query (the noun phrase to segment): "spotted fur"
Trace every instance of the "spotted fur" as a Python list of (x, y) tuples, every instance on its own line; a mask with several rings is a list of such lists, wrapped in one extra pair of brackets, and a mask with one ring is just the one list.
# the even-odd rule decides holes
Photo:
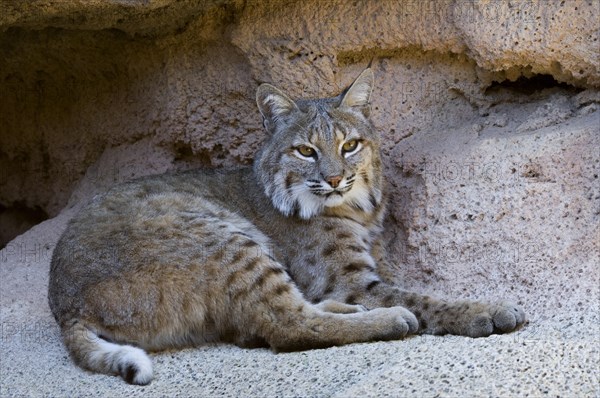
[(251, 169), (229, 170), (201, 170), (150, 177), (123, 184), (93, 199), (70, 223), (55, 248), (50, 268), (49, 305), (61, 329), (66, 348), (77, 364), (92, 371), (119, 375), (132, 384), (148, 384), (152, 378), (152, 365), (146, 352), (198, 345), (209, 341), (224, 341), (247, 347), (267, 346), (276, 351), (290, 351), (377, 340), (398, 339), (412, 333), (452, 333), (476, 337), (513, 330), (525, 321), (522, 309), (507, 303), (448, 302), (402, 290), (384, 281), (378, 270), (386, 259), (381, 238), (385, 204), (379, 136), (369, 120), (373, 74), (368, 68), (337, 98), (294, 101), (272, 85), (261, 85), (257, 92), (257, 103), (269, 136)]

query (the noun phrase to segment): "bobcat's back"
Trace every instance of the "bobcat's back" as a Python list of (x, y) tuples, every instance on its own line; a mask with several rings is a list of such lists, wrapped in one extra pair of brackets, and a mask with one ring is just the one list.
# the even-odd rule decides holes
[(145, 352), (193, 345), (218, 340), (245, 346), (269, 346), (277, 351), (298, 350), (376, 340), (396, 339), (419, 330), (432, 333), (453, 333), (477, 336), (514, 329), (524, 320), (518, 307), (462, 303), (454, 305), (402, 290), (385, 282), (377, 272), (377, 265), (386, 261), (381, 236), (385, 206), (378, 135), (369, 120), (369, 101), (374, 78), (369, 68), (346, 91), (336, 98), (294, 101), (273, 86), (261, 85), (256, 100), (269, 136), (251, 168), (232, 171), (201, 170), (145, 178), (117, 186), (105, 194), (97, 196), (69, 224), (54, 251), (50, 269), (48, 300), (70, 354), (80, 366), (98, 372), (120, 375), (131, 384), (147, 384), (152, 378), (152, 363)]
[[(247, 237), (257, 244), (256, 249), (269, 252), (269, 240), (253, 224), (214, 199), (214, 195), (223, 190), (225, 181), (240, 181), (249, 174), (247, 170), (231, 174), (215, 172), (195, 172), (147, 178), (117, 186), (105, 194), (98, 196), (72, 220), (57, 246), (51, 266), (50, 305), (59, 323), (81, 316), (99, 316), (105, 324), (127, 324), (148, 336), (140, 339), (148, 349), (161, 346), (162, 334), (170, 335), (171, 314), (181, 314), (185, 318), (185, 309), (211, 311), (209, 303), (189, 302), (189, 291), (201, 291), (208, 297), (213, 297), (225, 287), (215, 282), (227, 275), (227, 268), (222, 268), (231, 251), (235, 250), (232, 244), (236, 235)], [(166, 322), (155, 316), (146, 318), (149, 313), (157, 313), (165, 305)], [(236, 190), (228, 189), (226, 193), (232, 201), (239, 203), (242, 199), (232, 197)], [(181, 345), (194, 343), (182, 337)], [(208, 261), (222, 255), (221, 261)], [(186, 338), (195, 338), (191, 333)]]

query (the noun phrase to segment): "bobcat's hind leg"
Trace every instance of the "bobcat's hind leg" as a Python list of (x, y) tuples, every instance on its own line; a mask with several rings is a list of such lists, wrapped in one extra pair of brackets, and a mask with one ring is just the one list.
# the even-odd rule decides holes
[[(274, 351), (290, 351), (321, 348), (358, 342), (398, 339), (416, 331), (418, 327), (417, 318), (409, 311), (401, 307), (382, 308), (364, 312), (362, 307), (329, 301), (315, 305), (305, 299), (283, 267), (271, 257), (254, 249), (252, 256), (250, 252), (228, 253), (238, 261), (229, 265), (231, 273), (227, 278), (229, 304), (227, 313), (217, 318), (229, 320), (229, 327), (235, 330), (237, 343), (263, 339)], [(239, 250), (248, 251), (252, 246), (244, 237), (238, 237)]]
[(316, 304), (315, 307), (325, 312), (329, 312), (342, 314), (346, 314), (360, 312), (364, 312), (368, 310), (365, 306), (357, 304), (348, 304), (333, 300), (327, 299)]
[(267, 341), (273, 350), (278, 352), (297, 351), (310, 349), (323, 348), (361, 342), (397, 340), (416, 332), (418, 327), (418, 322), (413, 314), (401, 307), (379, 308), (370, 311), (350, 313), (340, 313), (324, 312), (309, 304), (293, 318), (277, 322), (271, 325), (275, 329), (270, 331)]

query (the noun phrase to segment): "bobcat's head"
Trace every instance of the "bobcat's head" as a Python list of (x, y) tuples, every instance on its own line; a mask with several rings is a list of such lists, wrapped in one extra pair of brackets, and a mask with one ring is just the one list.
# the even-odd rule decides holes
[(264, 84), (257, 89), (257, 104), (262, 115), (264, 125), (270, 137), (255, 160), (254, 171), (266, 194), (277, 209), (287, 216), (296, 215), (305, 219), (320, 214), (326, 207), (349, 206), (357, 211), (370, 212), (381, 202), (381, 164), (379, 152), (379, 137), (369, 120), (370, 98), (373, 85), (373, 74), (371, 69), (365, 69), (349, 88), (337, 97), (321, 99), (294, 101), (272, 85)]

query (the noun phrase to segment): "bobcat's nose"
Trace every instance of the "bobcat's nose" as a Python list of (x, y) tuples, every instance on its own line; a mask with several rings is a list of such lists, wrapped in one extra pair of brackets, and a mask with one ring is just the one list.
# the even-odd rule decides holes
[(336, 176), (330, 176), (326, 178), (326, 181), (330, 184), (332, 188), (337, 188), (343, 178), (343, 177), (339, 175), (334, 175)]

